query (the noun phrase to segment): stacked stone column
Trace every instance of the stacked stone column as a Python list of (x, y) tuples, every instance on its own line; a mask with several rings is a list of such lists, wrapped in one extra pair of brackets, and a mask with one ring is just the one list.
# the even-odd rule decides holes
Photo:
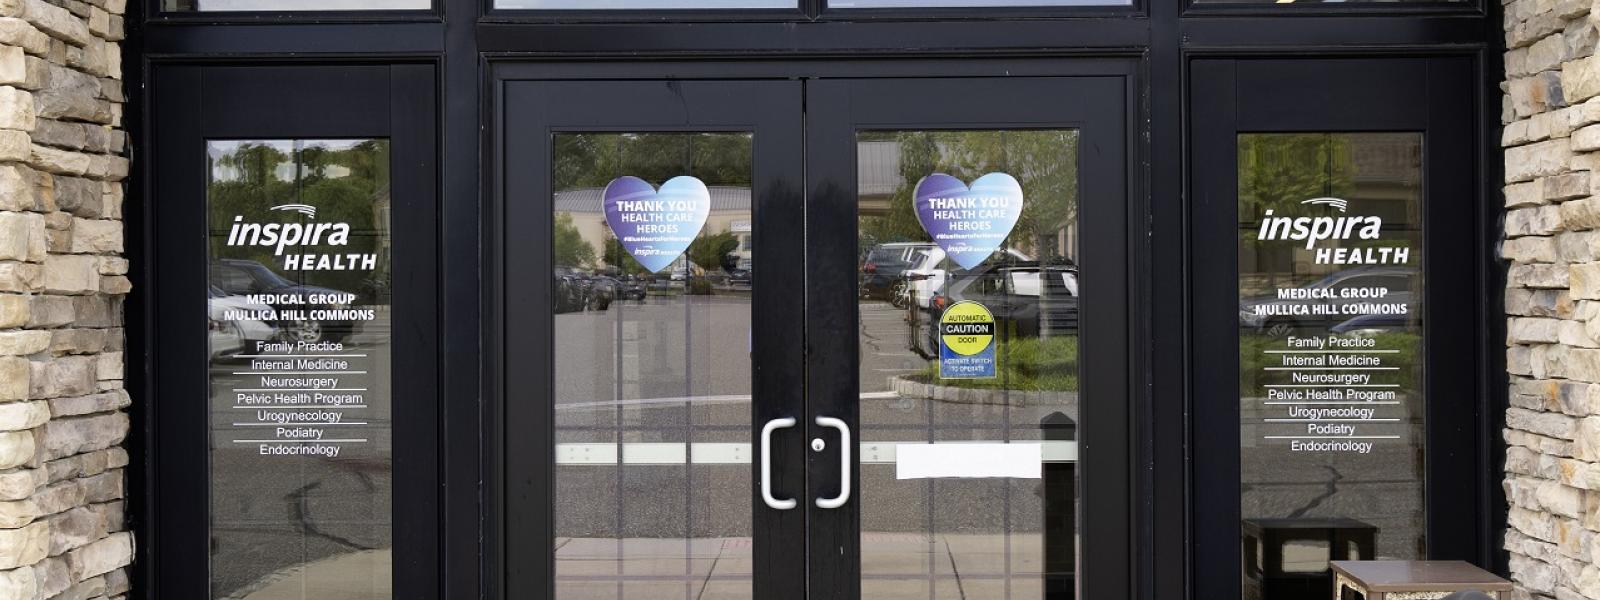
[(124, 495), (128, 455), (121, 445), (129, 429), (124, 373), (123, 299), (130, 289), (121, 218), (124, 180), (128, 171), (122, 109), (121, 41), (126, 0), (0, 0), (0, 599), (119, 598), (126, 594), (134, 540), (125, 528)]
[(1597, 32), (1589, 0), (1518, 0), (1504, 4), (1506, 41), (1502, 144), (1505, 148), (1505, 236), (1501, 254), (1509, 264), (1505, 304), (1509, 319), (1507, 360), (1511, 383), (1504, 435), (1508, 445), (1504, 488), (1510, 505), (1505, 543), (1519, 599), (1600, 600), (1600, 495), (1600, 175), (1591, 174), (1600, 163), (1600, 56), (1595, 55)]

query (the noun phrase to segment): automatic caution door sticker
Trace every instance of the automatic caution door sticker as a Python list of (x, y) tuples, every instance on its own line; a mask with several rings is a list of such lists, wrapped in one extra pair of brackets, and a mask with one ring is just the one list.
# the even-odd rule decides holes
[(981, 304), (971, 301), (961, 301), (952, 305), (944, 311), (939, 323), (940, 377), (947, 379), (967, 379), (994, 378), (996, 374), (995, 347), (994, 339), (995, 325), (992, 313)]

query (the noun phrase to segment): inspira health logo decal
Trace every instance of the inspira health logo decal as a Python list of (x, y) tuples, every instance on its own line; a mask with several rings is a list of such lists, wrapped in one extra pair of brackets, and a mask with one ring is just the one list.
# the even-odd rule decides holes
[(1330, 197), (1319, 197), (1305, 200), (1300, 204), (1326, 206), (1336, 209), (1342, 216), (1286, 217), (1274, 216), (1274, 210), (1266, 209), (1257, 234), (1258, 241), (1276, 241), (1280, 240), (1303, 241), (1307, 250), (1314, 250), (1315, 264), (1340, 265), (1396, 265), (1409, 263), (1410, 249), (1408, 245), (1389, 246), (1367, 245), (1355, 247), (1318, 247), (1318, 243), (1327, 241), (1382, 240), (1383, 220), (1378, 216), (1343, 216), (1348, 211), (1349, 203), (1345, 199)]
[[(274, 255), (280, 258), (282, 269), (292, 271), (343, 271), (376, 269), (377, 255), (369, 253), (308, 253), (301, 250), (306, 247), (322, 245), (333, 246), (346, 246), (349, 242), (351, 226), (343, 222), (285, 222), (263, 223), (246, 222), (243, 216), (235, 215), (226, 243), (231, 247), (246, 246), (272, 247)], [(274, 212), (297, 213), (315, 220), (317, 208), (308, 204), (291, 203), (269, 207)]]

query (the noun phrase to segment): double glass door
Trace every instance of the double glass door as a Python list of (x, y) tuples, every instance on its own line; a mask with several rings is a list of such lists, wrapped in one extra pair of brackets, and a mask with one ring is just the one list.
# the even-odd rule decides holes
[(1130, 549), (1128, 202), (1126, 80), (1118, 75), (1080, 77), (832, 79), (769, 81), (510, 81), (502, 87), (498, 279), (504, 285), (498, 494), (505, 597), (577, 599), (969, 598), (1032, 599), (1127, 597)]

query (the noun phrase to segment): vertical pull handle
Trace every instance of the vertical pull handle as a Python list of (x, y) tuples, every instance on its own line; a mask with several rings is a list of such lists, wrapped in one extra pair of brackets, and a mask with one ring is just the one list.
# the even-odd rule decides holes
[(772, 495), (771, 473), (772, 469), (771, 460), (771, 435), (776, 429), (792, 427), (796, 425), (797, 421), (793, 416), (771, 420), (764, 425), (761, 433), (760, 464), (760, 482), (762, 498), (766, 505), (777, 510), (788, 510), (797, 507), (797, 502), (793, 499), (778, 499)]
[(818, 507), (828, 509), (838, 508), (848, 502), (851, 495), (852, 442), (849, 427), (843, 420), (831, 417), (818, 416), (815, 419), (816, 425), (838, 429), (841, 439), (839, 450), (841, 458), (840, 477), (840, 491), (838, 496), (831, 498), (818, 498), (814, 501)]

